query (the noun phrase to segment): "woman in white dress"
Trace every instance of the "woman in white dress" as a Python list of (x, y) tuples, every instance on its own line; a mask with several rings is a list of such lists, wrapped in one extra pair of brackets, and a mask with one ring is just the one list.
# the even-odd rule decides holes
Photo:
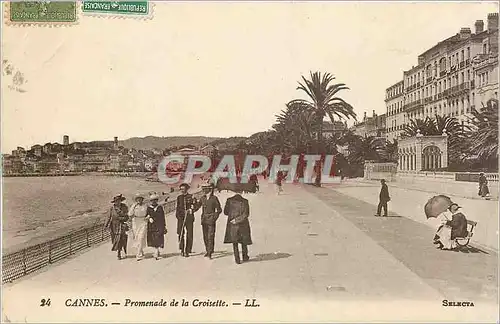
[(147, 206), (144, 202), (144, 197), (138, 193), (135, 197), (135, 203), (132, 204), (129, 210), (129, 215), (132, 219), (132, 230), (133, 234), (134, 244), (137, 250), (136, 258), (138, 262), (144, 258), (144, 247), (146, 246), (147, 224), (146, 213), (147, 215)]

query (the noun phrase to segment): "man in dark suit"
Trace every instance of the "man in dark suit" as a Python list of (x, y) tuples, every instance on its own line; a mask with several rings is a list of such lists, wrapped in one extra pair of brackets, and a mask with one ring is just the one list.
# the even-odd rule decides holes
[(377, 212), (375, 216), (380, 216), (380, 214), (383, 207), (384, 210), (384, 214), (383, 216), (387, 217), (388, 212), (387, 211), (387, 204), (390, 200), (389, 191), (388, 192), (388, 187), (386, 184), (385, 179), (383, 179), (379, 182), (381, 182), (381, 190), (379, 196), (379, 203), (377, 208)]
[(252, 244), (250, 224), (248, 220), (249, 214), (249, 201), (241, 196), (241, 190), (237, 188), (236, 193), (233, 197), (227, 199), (224, 210), (224, 214), (228, 216), (224, 241), (224, 243), (228, 243), (233, 244), (234, 257), (237, 264), (241, 263), (238, 244), (241, 244), (243, 261), (248, 261), (249, 259), (247, 246)]
[(219, 216), (222, 211), (220, 203), (218, 199), (214, 194), (214, 186), (211, 182), (210, 184), (204, 185), (202, 187), (204, 195), (200, 199), (195, 205), (195, 212), (201, 207), (202, 209), (201, 220), (204, 242), (206, 249), (206, 253), (204, 256), (211, 259), (214, 251), (215, 240), (216, 222)]
[(193, 240), (194, 206), (194, 200), (192, 195), (188, 193), (189, 185), (183, 182), (180, 186), (181, 194), (177, 198), (176, 210), (177, 226), (177, 231), (179, 244), (179, 248), (182, 256), (189, 257), (189, 255), (192, 251)]

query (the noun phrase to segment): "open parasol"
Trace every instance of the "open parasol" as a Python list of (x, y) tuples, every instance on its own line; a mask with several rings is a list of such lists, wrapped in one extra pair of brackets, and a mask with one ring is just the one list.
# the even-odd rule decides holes
[(442, 213), (446, 211), (453, 203), (451, 199), (447, 196), (443, 195), (438, 195), (429, 199), (424, 208), (425, 213), (428, 219), (432, 217), (437, 217)]

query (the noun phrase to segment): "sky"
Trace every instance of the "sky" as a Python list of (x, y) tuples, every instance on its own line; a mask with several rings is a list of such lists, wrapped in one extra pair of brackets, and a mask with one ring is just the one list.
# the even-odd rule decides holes
[(152, 20), (116, 19), (81, 16), (77, 25), (56, 28), (8, 26), (2, 28), (2, 60), (8, 60), (26, 79), (21, 92), (11, 89), (12, 78), (2, 77), (2, 152), (7, 153), (19, 146), (25, 147), (48, 142), (62, 142), (63, 134), (70, 135), (70, 141), (111, 140), (116, 135), (120, 139), (149, 136), (246, 136), (269, 129), (287, 102), (297, 98), (304, 98), (304, 94), (296, 89), (302, 75), (308, 77), (311, 71), (329, 72), (336, 77), (336, 82), (345, 83), (350, 89), (337, 94), (352, 105), (359, 118), (365, 113), (385, 113), (385, 89), (403, 78), (403, 71), (417, 64), (417, 56), (440, 41), (459, 32), (461, 27), (469, 27), (474, 33), (474, 22), (481, 18), (486, 23), (488, 12), (499, 12), (496, 2), (455, 3), (351, 2), (203, 2), (156, 2)]

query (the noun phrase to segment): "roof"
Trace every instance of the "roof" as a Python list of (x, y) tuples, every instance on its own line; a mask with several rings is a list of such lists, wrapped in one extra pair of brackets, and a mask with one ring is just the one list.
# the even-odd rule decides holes
[(196, 150), (192, 148), (183, 148), (176, 151), (179, 152), (192, 152)]

